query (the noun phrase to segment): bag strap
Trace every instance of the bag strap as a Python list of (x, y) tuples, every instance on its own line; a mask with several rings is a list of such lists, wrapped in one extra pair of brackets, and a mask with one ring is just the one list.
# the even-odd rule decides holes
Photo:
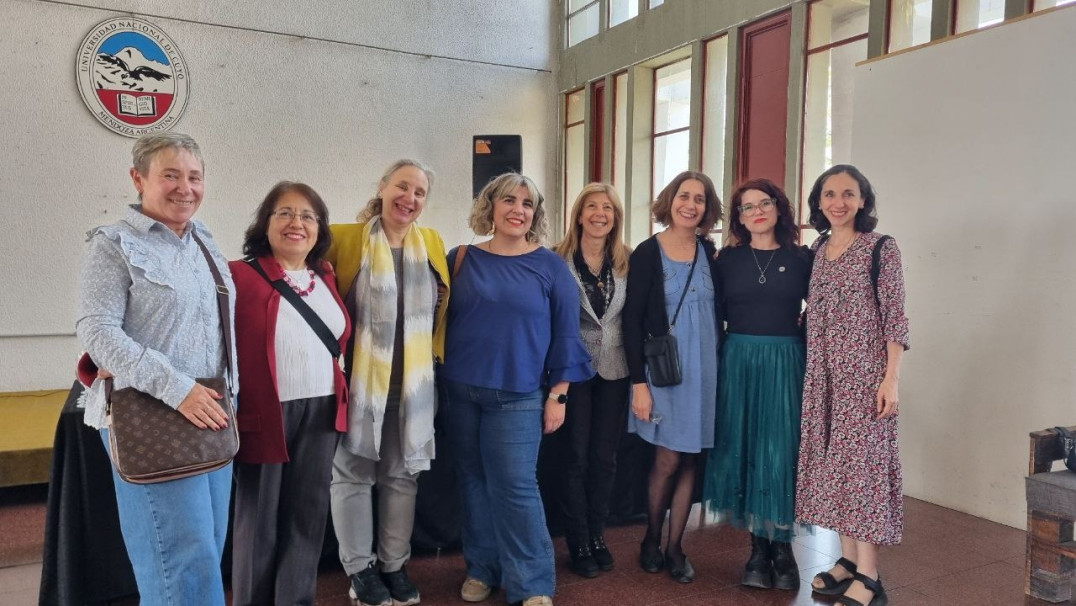
[(669, 333), (671, 333), (679, 314), (688, 290), (699, 255), (698, 247), (702, 245), (696, 238), (696, 249), (695, 254), (689, 273), (687, 280), (684, 287), (678, 304), (672, 320), (669, 325)]
[(228, 370), (228, 378), (229, 382), (234, 380), (235, 374), (232, 365), (233, 348), (230, 315), (229, 290), (209, 251), (192, 226), (191, 234), (201, 250), (208, 264), (216, 286), (216, 295), (225, 348), (226, 366)]
[(306, 321), (328, 350), (334, 360), (339, 358), (341, 351), (339, 343), (331, 331), (321, 318), (283, 279), (272, 281), (256, 259), (247, 259), (246, 262), (287, 300)]
[(876, 301), (880, 309), (880, 294), (878, 290), (878, 284), (880, 276), (881, 266), (881, 250), (884, 243), (893, 238), (888, 235), (883, 235), (877, 240), (872, 252), (871, 281)]
[(461, 269), (468, 247), (469, 246), (465, 244), (458, 246), (452, 274), (453, 281), (457, 277)]

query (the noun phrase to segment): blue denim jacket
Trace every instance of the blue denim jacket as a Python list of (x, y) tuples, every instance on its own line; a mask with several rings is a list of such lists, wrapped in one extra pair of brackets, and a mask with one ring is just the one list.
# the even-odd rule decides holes
[[(182, 238), (161, 223), (141, 213), (141, 205), (132, 205), (124, 220), (88, 231), (88, 247), (81, 273), (76, 332), (84, 348), (98, 366), (114, 374), (115, 389), (132, 386), (177, 408), (193, 386), (195, 377), (219, 376), (225, 372), (223, 339), (213, 278), (202, 252), (190, 234), (193, 228), (208, 248), (231, 293), (235, 291), (228, 265), (207, 228), (200, 222), (192, 220)], [(100, 380), (87, 393), (85, 423), (97, 429), (105, 425), (105, 402)], [(238, 382), (235, 376), (229, 377), (233, 392), (237, 391)], [(229, 300), (234, 318), (234, 296)]]

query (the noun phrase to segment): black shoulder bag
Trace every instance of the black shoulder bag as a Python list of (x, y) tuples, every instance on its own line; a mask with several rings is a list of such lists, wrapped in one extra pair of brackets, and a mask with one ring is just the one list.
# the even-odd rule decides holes
[(340, 345), (328, 327), (316, 312), (282, 279), (274, 281), (270, 279), (256, 259), (249, 259), (245, 261), (284, 297), (307, 322), (315, 333), (321, 340), (332, 356), (334, 360), (338, 360), (341, 353)]
[(672, 386), (680, 384), (682, 380), (681, 367), (678, 354), (677, 341), (672, 332), (691, 282), (699, 254), (697, 250), (677, 308), (665, 334), (649, 337), (644, 343), (643, 349), (649, 370), (651, 386), (659, 387)]

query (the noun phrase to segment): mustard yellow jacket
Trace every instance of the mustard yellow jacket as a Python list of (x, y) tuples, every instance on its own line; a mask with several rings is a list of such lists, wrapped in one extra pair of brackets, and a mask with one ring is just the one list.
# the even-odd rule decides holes
[[(346, 302), (362, 263), (361, 254), (365, 244), (363, 233), (366, 223), (330, 224), (333, 242), (326, 258), (335, 267), (337, 288), (342, 299)], [(445, 287), (446, 291), (439, 304), (435, 314), (435, 323), (433, 335), (433, 353), (438, 363), (443, 363), (444, 359), (447, 308), (450, 294), (450, 281), (444, 244), (438, 232), (432, 228), (417, 227), (425, 243), (430, 265), (438, 279)]]

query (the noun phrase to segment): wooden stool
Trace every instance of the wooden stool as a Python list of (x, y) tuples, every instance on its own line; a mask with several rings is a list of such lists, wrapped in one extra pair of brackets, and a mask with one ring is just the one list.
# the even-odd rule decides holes
[(1025, 594), (1051, 602), (1068, 601), (1074, 597), (1073, 584), (1076, 567), (1076, 543), (1074, 539), (1074, 521), (1076, 517), (1076, 473), (1066, 470), (1051, 472), (1052, 462), (1063, 458), (1061, 441), (1056, 430), (1050, 429), (1030, 433), (1029, 475), (1026, 479), (1026, 492), (1028, 519)]

